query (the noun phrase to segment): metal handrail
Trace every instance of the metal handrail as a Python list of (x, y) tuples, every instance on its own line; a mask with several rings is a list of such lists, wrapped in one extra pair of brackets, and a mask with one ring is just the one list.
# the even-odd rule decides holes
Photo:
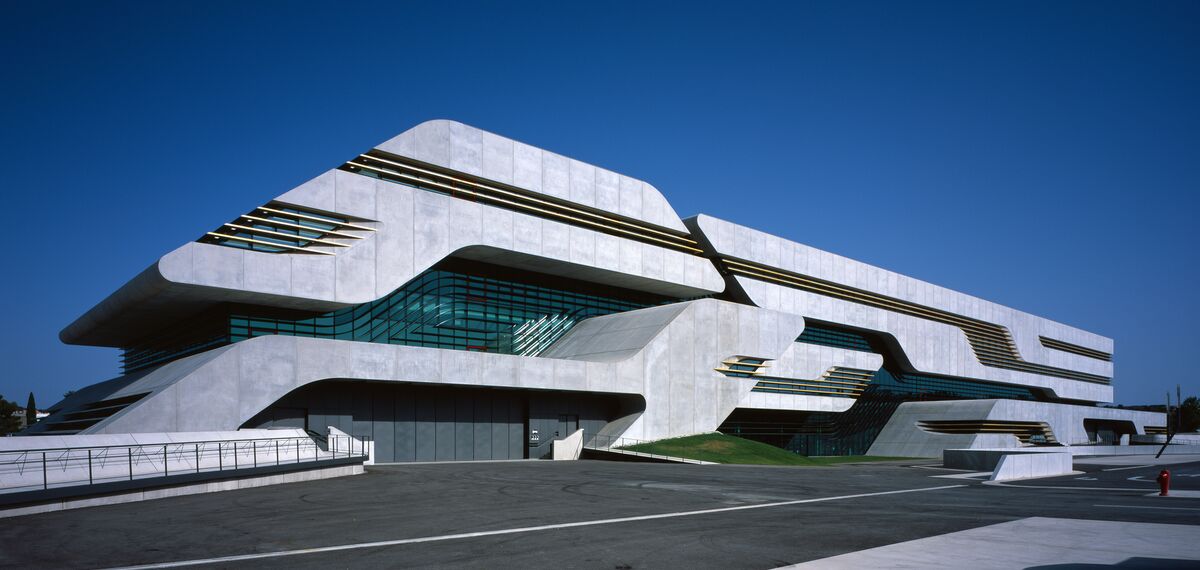
[[(1182, 439), (1174, 439), (1174, 436), (1169, 443), (1170, 446), (1193, 446), (1200, 445), (1200, 441), (1188, 438)], [(1152, 438), (1156, 436), (1160, 436), (1166, 438), (1166, 434), (1152, 434), (1146, 435), (1142, 434), (1138, 434), (1138, 438)], [(1140, 443), (1137, 445), (1161, 445), (1165, 442), (1155, 441), (1153, 442)], [(1181, 433), (1171, 434), (1176, 437), (1183, 435), (1195, 435), (1193, 434)]]
[(93, 449), (118, 448), (126, 448), (134, 446), (148, 446), (157, 447), (167, 444), (188, 444), (229, 443), (234, 441), (241, 442), (287, 440), (301, 438), (301, 436), (290, 436), (292, 437), (269, 438), (236, 439), (214, 440), (202, 440), (183, 442), (169, 442), (138, 444), (125, 444), (66, 447), (36, 448), (15, 450), (0, 450), (0, 454), (9, 453), (32, 452), (40, 452)]
[[(289, 465), (339, 458), (369, 457), (371, 437), (341, 435), (328, 437), (334, 450), (323, 451), (313, 439), (305, 436), (137, 444), (42, 448), (0, 451), (0, 494), (156, 478), (174, 475), (234, 471), (284, 464), (284, 450)], [(73, 468), (80, 471), (76, 478), (51, 481), (50, 472), (66, 473)], [(41, 483), (27, 481), (27, 473), (41, 468)], [(128, 467), (116, 475), (113, 463), (122, 463)], [(239, 455), (245, 456), (249, 446), (250, 461), (240, 460)], [(172, 460), (184, 465), (172, 471)], [(232, 454), (232, 464), (228, 464), (227, 457)], [(86, 464), (86, 479), (82, 474)], [(140, 472), (135, 472), (135, 466), (140, 467)], [(215, 455), (216, 466), (211, 465)]]
[(1097, 441), (1079, 442), (1067, 444), (1063, 447), (1087, 448), (1092, 447), (1114, 447), (1127, 448), (1134, 447), (1138, 448), (1151, 447), (1161, 447), (1165, 445), (1165, 448), (1176, 449), (1183, 447), (1200, 447), (1200, 442), (1193, 442), (1171, 441), (1168, 445), (1161, 441), (1142, 441), (1132, 440), (1126, 445), (1120, 445), (1116, 443), (1101, 441)]
[[(588, 449), (611, 451), (615, 451), (636, 456), (673, 461), (685, 460), (686, 461), (696, 461), (684, 458), (645, 452), (628, 449), (624, 447), (648, 443), (652, 443), (652, 440), (643, 440), (632, 438), (613, 436), (596, 435), (589, 440), (585, 441), (584, 447)], [(607, 441), (607, 445), (601, 445), (599, 442), (602, 438)]]

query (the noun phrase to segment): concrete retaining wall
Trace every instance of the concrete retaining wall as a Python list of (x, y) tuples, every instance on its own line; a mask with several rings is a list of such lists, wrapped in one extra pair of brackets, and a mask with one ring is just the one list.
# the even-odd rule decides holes
[(69, 509), (124, 503), (188, 495), (251, 488), (279, 484), (308, 481), (361, 474), (366, 471), (361, 464), (330, 467), (255, 477), (250, 477), (133, 491), (97, 497), (88, 497), (64, 499), (41, 504), (0, 510), (0, 518), (57, 511)]
[(302, 429), (284, 430), (252, 430), (225, 432), (194, 432), (139, 434), (83, 435), (44, 437), (17, 437), (0, 439), (0, 493), (26, 491), (67, 486), (162, 477), (174, 474), (209, 472), (279, 464), (288, 464), (331, 458), (333, 454), (319, 449)]
[[(1200, 445), (1200, 433), (1190, 432), (1192, 433), (1178, 433), (1173, 436), (1171, 440), (1173, 445)], [(1163, 444), (1167, 439), (1166, 435), (1157, 435), (1134, 435), (1132, 439), (1134, 443), (1145, 444)]]
[(962, 449), (944, 450), (943, 455), (943, 466), (947, 468), (977, 471), (993, 471), (1005, 456), (1021, 454), (1060, 454), (1069, 457), (1071, 456), (1064, 447), (1046, 447), (1044, 448), (1005, 449)]
[(580, 458), (583, 446), (583, 436), (584, 430), (580, 429), (565, 438), (558, 440), (554, 440), (552, 455), (553, 460), (576, 460)]
[[(1073, 455), (1078, 456), (1132, 455), (1156, 455), (1162, 447), (1161, 445), (1130, 445), (1128, 446), (1071, 446), (1066, 449)], [(1177, 445), (1171, 444), (1163, 451), (1163, 455), (1185, 455), (1200, 454), (1200, 445)]]
[(129, 481), (146, 481), (146, 485), (153, 485), (155, 479), (176, 475), (230, 472), (240, 469), (297, 464), (357, 455), (368, 446), (333, 428), (329, 428), (329, 450), (322, 450), (302, 429), (246, 430), (223, 432), (197, 432), (79, 435), (0, 438), (0, 494)]
[(1049, 477), (1069, 474), (1073, 472), (1072, 456), (1067, 453), (1018, 453), (1002, 455), (990, 479), (996, 481)]

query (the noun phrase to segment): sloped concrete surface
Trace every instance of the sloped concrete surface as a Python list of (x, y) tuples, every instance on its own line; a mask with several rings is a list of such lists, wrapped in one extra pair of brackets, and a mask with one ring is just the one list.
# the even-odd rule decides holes
[(579, 460), (583, 446), (583, 430), (577, 430), (565, 438), (553, 441), (552, 460)]
[(1187, 525), (1123, 522), (1037, 517), (1024, 519), (852, 553), (785, 567), (789, 569), (842, 569), (887, 568), (901, 569), (968, 568), (975, 570), (1049, 569), (1118, 568), (1155, 568), (1164, 570), (1200, 567), (1200, 527)]
[(1006, 454), (1001, 457), (990, 479), (994, 481), (1003, 481), (1049, 477), (1064, 475), (1072, 473), (1072, 454), (1061, 453), (1028, 453)]
[(327, 379), (403, 382), (642, 395), (647, 403), (645, 411), (613, 436), (654, 439), (713, 431), (746, 397), (756, 382), (749, 378), (729, 378), (713, 370), (722, 360), (735, 355), (757, 355), (773, 359), (791, 349), (804, 326), (802, 317), (714, 299), (702, 299), (585, 320), (549, 349), (545, 358), (290, 336), (262, 336), (169, 363), (104, 397), (110, 398), (146, 392), (150, 394), (84, 431), (88, 433), (124, 433), (137, 430), (172, 431), (233, 430), (288, 393), (307, 384)]

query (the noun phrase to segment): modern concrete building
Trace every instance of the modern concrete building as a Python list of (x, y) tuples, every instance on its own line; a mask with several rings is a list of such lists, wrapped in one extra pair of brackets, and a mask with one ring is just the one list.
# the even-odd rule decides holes
[(328, 425), (375, 440), (377, 462), (544, 457), (552, 440), (581, 428), (591, 442), (617, 437), (654, 439), (720, 430), (811, 454), (879, 453), (910, 454), (971, 445), (1072, 444), (1147, 432), (1163, 424), (1162, 414), (1116, 411), (1095, 405), (1112, 400), (1112, 341), (1107, 338), (705, 215), (683, 220), (651, 184), (458, 123), (438, 120), (420, 124), (262, 205), (245, 204), (198, 239), (168, 253), (62, 331), (64, 343), (122, 348), (124, 375), (76, 391), (28, 432), (45, 434), (201, 431), (280, 427), (325, 431)]

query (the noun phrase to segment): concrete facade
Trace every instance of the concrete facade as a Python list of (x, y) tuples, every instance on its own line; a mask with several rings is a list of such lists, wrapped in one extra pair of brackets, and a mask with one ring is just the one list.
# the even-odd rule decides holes
[[(703, 233), (717, 253), (762, 264), (1003, 326), (1010, 332), (1020, 356), (1028, 362), (1108, 377), (1112, 377), (1112, 363), (1046, 348), (1038, 340), (1043, 335), (1110, 354), (1114, 347), (1111, 339), (938, 286), (702, 214), (687, 221)], [(916, 371), (1046, 388), (1062, 398), (1102, 402), (1112, 401), (1112, 385), (1095, 384), (985, 366), (979, 361), (962, 330), (954, 326), (736, 275), (733, 279), (757, 306), (885, 333), (895, 338)]]
[(1012, 400), (960, 400), (932, 402), (907, 402), (900, 405), (871, 447), (869, 453), (873, 455), (911, 457), (941, 457), (944, 449), (972, 449), (1013, 448), (1022, 446), (1017, 438), (1010, 434), (971, 434), (967, 435), (936, 433), (920, 428), (919, 422), (965, 420), (1046, 422), (1058, 442), (1068, 445), (1088, 446), (1092, 443), (1085, 426), (1086, 420), (1103, 420), (1129, 422), (1136, 433), (1145, 433), (1146, 425), (1157, 425), (1164, 420), (1163, 414), (1101, 407)]
[[(89, 433), (208, 431), (227, 425), (240, 426), (284, 396), (305, 385), (330, 379), (620, 394), (641, 396), (646, 402), (646, 409), (621, 435), (645, 440), (710, 431), (747, 397), (754, 383), (751, 379), (728, 378), (713, 371), (723, 358), (739, 354), (780, 355), (791, 348), (804, 326), (801, 318), (752, 307), (707, 299), (589, 319), (574, 328), (544, 357), (537, 358), (404, 346), (283, 336), (262, 336), (165, 365), (106, 395), (108, 400), (148, 392), (143, 401), (158, 401), (157, 405), (134, 404), (96, 425)], [(601, 352), (583, 352), (574, 347), (584, 347)], [(195, 405), (203, 394), (207, 405)]]
[[(652, 439), (715, 431), (735, 412), (844, 414), (873, 391), (871, 382), (842, 378), (840, 369), (866, 374), (885, 368), (945, 376), (956, 381), (1031, 388), (1045, 402), (957, 401), (978, 416), (1036, 416), (1074, 434), (1063, 409), (1103, 410), (1055, 402), (1110, 402), (1112, 362), (1080, 354), (1113, 352), (1110, 339), (707, 216), (682, 220), (659, 190), (645, 182), (452, 121), (421, 123), (353, 160), (277, 197), (261, 208), (298, 208), (300, 225), (305, 211), (345, 222), (345, 230), (308, 243), (296, 240), (280, 252), (203, 238), (172, 250), (62, 331), (64, 342), (125, 348), (167, 338), (196, 315), (215, 315), (228, 327), (228, 308), (301, 319), (372, 304), (452, 261), (459, 267), (500, 267), (528, 285), (623, 299), (655, 299), (640, 308), (575, 320), (535, 356), (392, 343), (393, 335), (369, 342), (280, 332), (223, 342), (198, 352), (182, 350), (164, 363), (88, 387), (54, 406), (52, 416), (33, 432), (98, 434), (216, 430), (291, 425), (294, 420), (323, 433), (330, 426), (376, 439), (382, 456), (409, 457), (407, 437), (425, 445), (419, 422), (399, 428), (400, 407), (415, 387), (436, 386), (458, 389), (456, 404), (446, 404), (453, 428), (431, 418), (427, 437), (475, 446), (488, 434), (486, 458), (513, 457), (516, 428), (498, 424), (498, 414), (465, 411), (495, 406), (491, 390), (517, 396), (510, 407), (524, 414), (521, 455), (530, 456), (546, 432)], [(726, 272), (725, 260), (738, 260), (854, 288), (1007, 330), (1019, 362), (1068, 371), (1067, 377), (987, 366), (959, 326)], [(893, 340), (897, 353), (799, 341), (808, 320)], [(340, 409), (327, 409), (310, 391), (327, 384), (391, 386), (385, 399), (348, 397)], [(912, 433), (889, 424), (879, 438), (906, 450), (925, 452)], [(470, 314), (421, 326), (470, 329)], [(570, 401), (590, 399), (605, 412), (585, 413)], [(1069, 344), (1074, 352), (1046, 348), (1040, 336)], [(738, 358), (763, 363), (756, 373), (740, 371)], [(1162, 421), (1137, 415), (1138, 434)], [(471, 303), (496, 303), (470, 294)], [(512, 330), (538, 323), (511, 323)]]

